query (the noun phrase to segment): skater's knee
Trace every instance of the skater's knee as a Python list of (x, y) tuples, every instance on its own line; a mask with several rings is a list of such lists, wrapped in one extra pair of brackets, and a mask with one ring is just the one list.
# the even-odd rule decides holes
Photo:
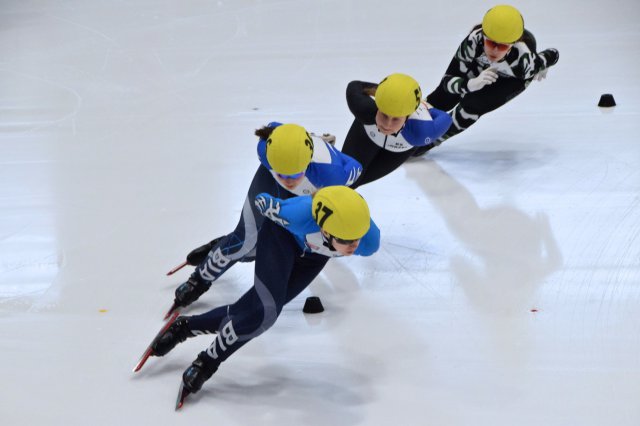
[(262, 322), (260, 328), (262, 333), (267, 330), (273, 326), (276, 322), (282, 310), (282, 306), (276, 305), (270, 306), (265, 306), (263, 314)]

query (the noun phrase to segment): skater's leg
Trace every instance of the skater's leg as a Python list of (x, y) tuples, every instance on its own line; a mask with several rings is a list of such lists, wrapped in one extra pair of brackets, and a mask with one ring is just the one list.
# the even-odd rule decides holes
[(296, 257), (302, 253), (291, 233), (270, 221), (265, 221), (259, 235), (255, 265), (254, 286), (234, 304), (219, 308), (202, 315), (190, 317), (190, 327), (195, 332), (217, 332), (217, 337), (206, 352), (213, 359), (222, 362), (247, 342), (261, 334), (274, 324), (287, 300), (289, 280), (293, 270)]
[(217, 369), (220, 364), (248, 342), (264, 332), (274, 324), (287, 300), (287, 295), (289, 280), (293, 270), (296, 258), (301, 255), (301, 251), (292, 235), (287, 231), (270, 221), (265, 221), (258, 238), (254, 286), (234, 304), (218, 308), (206, 314), (190, 317), (189, 322), (191, 330), (194, 334), (216, 332), (216, 337), (210, 346), (199, 354), (197, 358), (183, 374), (183, 382), (186, 389), (195, 394)]
[(261, 165), (254, 176), (245, 201), (240, 219), (234, 231), (227, 235), (218, 239), (212, 246), (207, 256), (198, 266), (188, 281), (184, 283), (176, 289), (174, 305), (185, 307), (197, 300), (200, 296), (210, 288), (212, 282), (218, 279), (238, 261), (244, 260), (248, 256), (250, 260), (254, 256), (258, 232), (264, 219), (255, 206), (254, 200), (256, 195), (265, 192), (272, 194), (284, 199), (289, 198), (294, 195), (283, 189), (275, 180), (269, 171)]
[(317, 254), (311, 254), (305, 253), (305, 255), (301, 257), (297, 257), (289, 280), (285, 305), (301, 293), (317, 276), (325, 266), (329, 259), (329, 257)]
[(495, 83), (486, 86), (482, 89), (478, 91), (465, 94), (458, 105), (457, 104), (452, 112), (453, 123), (447, 132), (439, 140), (440, 143), (449, 138), (462, 132), (470, 127), (478, 121), (481, 116), (502, 106), (525, 90), (526, 86), (525, 81), (516, 78), (500, 77)]
[[(375, 181), (391, 173), (403, 164), (412, 154), (413, 150), (410, 150), (402, 152), (393, 152), (384, 150), (380, 150), (375, 157), (369, 164), (368, 168), (364, 169), (360, 177), (356, 182), (356, 186), (360, 186)], [(375, 145), (372, 142), (371, 145)]]

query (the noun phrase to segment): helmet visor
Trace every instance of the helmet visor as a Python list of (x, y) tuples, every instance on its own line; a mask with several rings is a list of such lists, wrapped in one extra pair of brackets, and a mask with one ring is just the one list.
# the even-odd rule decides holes
[(331, 237), (332, 237), (334, 241), (342, 245), (351, 245), (361, 240), (361, 238), (356, 239), (352, 239), (350, 240), (338, 238), (332, 235)]
[(298, 173), (290, 175), (289, 175), (278, 173), (276, 173), (277, 176), (282, 179), (298, 179), (304, 176), (305, 172), (303, 171)]
[(505, 52), (509, 50), (513, 45), (511, 44), (499, 43), (494, 41), (490, 39), (485, 35), (484, 36), (484, 43), (485, 47), (492, 49), (496, 49), (501, 52)]

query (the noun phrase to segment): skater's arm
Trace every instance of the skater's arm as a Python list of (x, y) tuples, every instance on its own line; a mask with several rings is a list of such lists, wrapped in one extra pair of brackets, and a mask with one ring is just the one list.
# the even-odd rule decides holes
[(349, 186), (354, 183), (362, 172), (362, 168), (361, 164), (350, 156), (341, 152), (331, 145), (323, 141), (316, 140), (313, 159), (306, 171), (306, 175), (310, 182), (318, 188), (336, 185), (342, 185)]
[(518, 75), (525, 80), (529, 80), (541, 72), (556, 64), (559, 59), (559, 52), (553, 48), (549, 48), (537, 53), (529, 53), (520, 57), (514, 70), (514, 74)]
[(330, 164), (323, 164), (318, 167), (323, 167), (322, 174), (324, 178), (320, 186), (322, 187), (326, 186), (341, 185), (350, 186), (355, 182), (362, 172), (362, 167), (360, 163), (350, 156), (339, 151), (332, 147), (331, 148), (332, 160)]
[(380, 246), (380, 231), (373, 220), (371, 218), (370, 222), (370, 226), (369, 230), (361, 240), (359, 245), (355, 252), (355, 254), (363, 256), (369, 256), (377, 252)]
[(410, 117), (402, 131), (402, 134), (409, 143), (414, 146), (424, 146), (432, 143), (446, 132), (449, 128), (452, 122), (451, 116), (445, 112), (436, 108), (432, 108), (427, 110), (426, 105), (423, 104), (414, 115)]
[(337, 157), (338, 159), (339, 169), (341, 173), (341, 177), (338, 182), (334, 184), (339, 185), (351, 186), (358, 178), (362, 172), (363, 169), (361, 164), (356, 160), (350, 156), (346, 154), (340, 152), (336, 150)]
[(359, 81), (353, 81), (348, 84), (346, 92), (347, 103), (350, 110), (357, 120), (365, 124), (371, 124), (375, 123), (375, 116), (377, 111), (377, 107), (374, 100), (372, 97), (378, 84)]
[(472, 68), (473, 62), (475, 58), (481, 55), (482, 51), (482, 33), (481, 28), (475, 28), (462, 42), (459, 46), (446, 71), (440, 83), (441, 87), (449, 93), (456, 94), (463, 94), (468, 92), (467, 83), (469, 79), (467, 75), (468, 71)]
[[(260, 138), (257, 145), (257, 151), (258, 157), (262, 165), (263, 165), (269, 170), (273, 169), (272, 168), (267, 159), (266, 152), (266, 140), (261, 138)], [(271, 122), (266, 126), (273, 128), (280, 126), (283, 123), (275, 122)]]
[(261, 193), (256, 196), (255, 203), (256, 207), (262, 215), (293, 233), (298, 235), (307, 233), (310, 225), (317, 227), (311, 215), (311, 196), (301, 196), (295, 197), (285, 200), (278, 198), (266, 193)]

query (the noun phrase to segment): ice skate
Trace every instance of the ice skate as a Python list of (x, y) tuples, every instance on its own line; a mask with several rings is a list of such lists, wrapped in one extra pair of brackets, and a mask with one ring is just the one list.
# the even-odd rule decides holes
[(183, 372), (183, 378), (184, 386), (192, 393), (197, 393), (203, 385), (218, 369), (219, 363), (202, 351), (189, 367)]
[(166, 275), (169, 276), (173, 274), (188, 265), (197, 266), (205, 260), (212, 247), (220, 241), (223, 237), (219, 237), (203, 245), (192, 250), (186, 257), (186, 261), (170, 270)]
[(177, 410), (182, 407), (187, 396), (193, 393), (197, 393), (202, 387), (205, 382), (218, 370), (219, 363), (207, 355), (203, 352), (201, 352), (193, 363), (184, 371), (181, 385), (179, 390), (175, 409)]
[(188, 317), (180, 316), (165, 330), (160, 334), (158, 336), (150, 346), (152, 356), (163, 356), (170, 352), (177, 344), (185, 341), (189, 337), (193, 337), (188, 322)]
[(139, 371), (144, 365), (148, 359), (153, 353), (153, 347), (157, 340), (159, 340), (167, 330), (171, 327), (178, 317), (178, 313), (174, 313), (171, 317), (167, 322), (156, 335), (152, 341), (147, 347), (140, 358), (133, 370), (134, 373)]
[(194, 273), (189, 279), (189, 280), (179, 286), (175, 292), (175, 298), (172, 306), (165, 315), (165, 320), (169, 317), (181, 307), (186, 307), (194, 302), (211, 287), (211, 283), (203, 281)]

